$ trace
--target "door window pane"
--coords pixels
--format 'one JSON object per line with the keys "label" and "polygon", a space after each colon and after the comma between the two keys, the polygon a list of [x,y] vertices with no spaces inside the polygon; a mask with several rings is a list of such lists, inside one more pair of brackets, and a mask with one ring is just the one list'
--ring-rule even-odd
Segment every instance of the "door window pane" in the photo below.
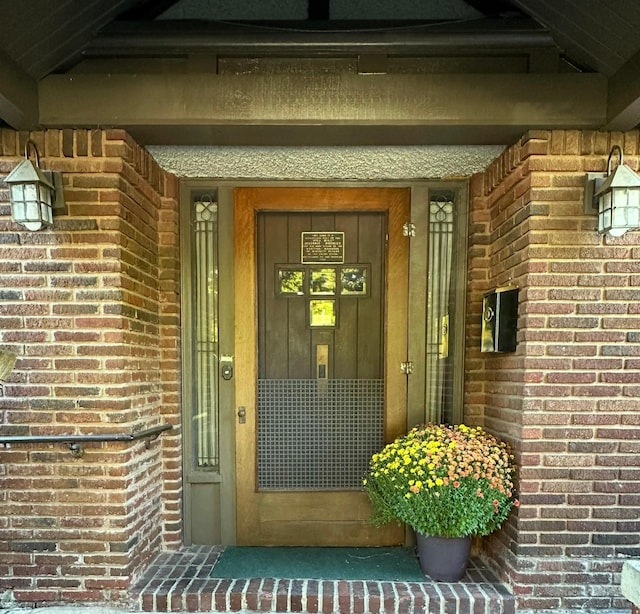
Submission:
{"label": "door window pane", "polygon": [[322,300],[309,300],[309,327],[336,327],[336,301],[333,299],[324,299]]}
{"label": "door window pane", "polygon": [[278,293],[282,295],[291,296],[300,296],[304,294],[304,282],[305,270],[293,269],[279,268],[278,273]]}
{"label": "door window pane", "polygon": [[341,269],[341,294],[344,296],[361,296],[367,294],[367,267],[345,267]]}
{"label": "door window pane", "polygon": [[336,288],[336,271],[332,268],[324,268],[320,269],[311,269],[310,290],[310,294],[318,294],[331,295],[335,294]]}

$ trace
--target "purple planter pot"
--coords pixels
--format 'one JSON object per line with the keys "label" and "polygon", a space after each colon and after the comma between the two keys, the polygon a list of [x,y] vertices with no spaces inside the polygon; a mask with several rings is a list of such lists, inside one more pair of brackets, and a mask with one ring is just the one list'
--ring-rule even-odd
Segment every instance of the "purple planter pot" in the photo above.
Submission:
{"label": "purple planter pot", "polygon": [[427,536],[416,533],[419,562],[423,572],[433,580],[452,582],[459,581],[465,574],[471,550],[471,537],[449,537]]}

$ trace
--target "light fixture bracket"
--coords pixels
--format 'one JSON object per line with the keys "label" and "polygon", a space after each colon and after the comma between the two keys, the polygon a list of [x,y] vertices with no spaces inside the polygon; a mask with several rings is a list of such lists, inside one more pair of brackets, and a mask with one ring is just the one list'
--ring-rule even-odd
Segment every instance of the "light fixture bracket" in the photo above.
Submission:
{"label": "light fixture bracket", "polygon": [[588,172],[586,175],[584,194],[584,215],[598,215],[598,201],[594,194],[602,185],[606,177],[606,173],[602,172]]}

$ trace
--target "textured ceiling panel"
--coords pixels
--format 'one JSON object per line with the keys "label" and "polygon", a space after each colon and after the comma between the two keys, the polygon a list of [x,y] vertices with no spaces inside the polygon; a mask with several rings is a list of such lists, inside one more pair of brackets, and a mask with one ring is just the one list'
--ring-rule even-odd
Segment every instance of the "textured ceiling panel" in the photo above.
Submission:
{"label": "textured ceiling panel", "polygon": [[391,2],[387,0],[332,0],[330,6],[330,13],[331,19],[342,20],[360,20],[364,19],[381,20],[405,19],[410,20],[464,20],[482,18],[482,14],[474,9],[463,0],[433,0],[429,2],[418,0],[395,0]]}
{"label": "textured ceiling panel", "polygon": [[[464,20],[481,18],[483,15],[463,0],[432,0],[428,2],[421,0],[395,0],[391,3],[387,0],[331,0],[329,4],[330,20]],[[181,0],[162,14],[161,19],[267,20],[306,20],[308,12],[308,0],[246,0],[242,3],[235,0]]]}
{"label": "textured ceiling panel", "polygon": [[617,0],[613,1],[591,0],[512,0],[520,8],[549,29],[558,45],[570,59],[583,67],[611,76],[640,49],[640,0]]}
{"label": "textured ceiling panel", "polygon": [[38,79],[53,71],[79,53],[100,29],[111,21],[121,12],[136,4],[136,0],[57,0],[53,2],[46,0],[13,1],[3,1],[0,7],[2,14],[2,28],[1,45],[6,54],[20,65],[29,74]]}
{"label": "textured ceiling panel", "polygon": [[308,0],[251,0],[247,1],[231,0],[181,0],[162,14],[159,19],[226,20],[303,20],[307,19]]}

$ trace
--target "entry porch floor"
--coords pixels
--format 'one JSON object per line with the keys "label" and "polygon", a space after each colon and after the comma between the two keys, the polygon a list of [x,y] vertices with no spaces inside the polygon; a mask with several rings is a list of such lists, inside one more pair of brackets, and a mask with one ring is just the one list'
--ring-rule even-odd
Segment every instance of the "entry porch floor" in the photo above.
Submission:
{"label": "entry porch floor", "polygon": [[406,581],[336,580],[267,577],[228,579],[212,578],[213,568],[224,549],[224,546],[190,546],[175,552],[162,553],[151,564],[144,575],[131,591],[132,607],[141,611],[156,612],[292,612],[318,614],[512,614],[516,611],[514,598],[489,569],[477,558],[472,558],[464,578],[459,583],[435,582],[425,578],[424,582]]}

